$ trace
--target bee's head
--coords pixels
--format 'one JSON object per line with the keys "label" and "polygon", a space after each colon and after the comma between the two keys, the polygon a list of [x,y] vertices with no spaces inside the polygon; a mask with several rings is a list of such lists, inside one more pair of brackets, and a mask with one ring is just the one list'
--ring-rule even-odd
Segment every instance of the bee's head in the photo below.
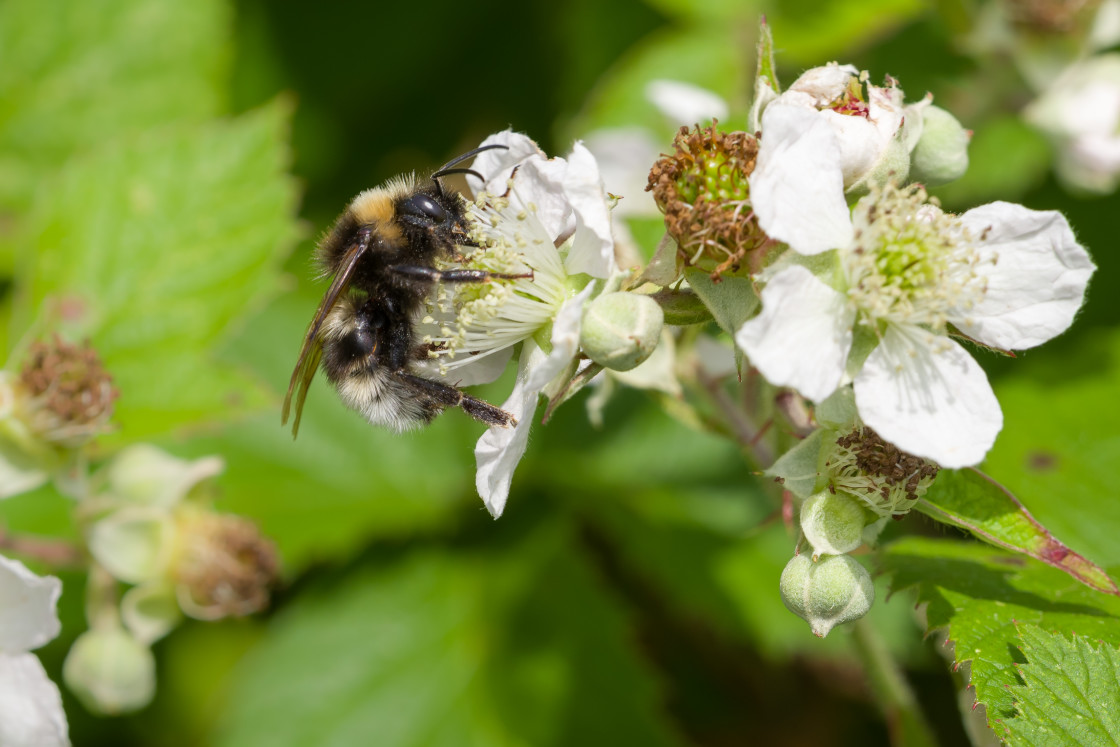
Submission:
{"label": "bee's head", "polygon": [[398,221],[407,232],[424,236],[441,246],[462,245],[467,241],[469,229],[463,200],[456,194],[447,194],[437,190],[419,190],[401,200],[396,207]]}

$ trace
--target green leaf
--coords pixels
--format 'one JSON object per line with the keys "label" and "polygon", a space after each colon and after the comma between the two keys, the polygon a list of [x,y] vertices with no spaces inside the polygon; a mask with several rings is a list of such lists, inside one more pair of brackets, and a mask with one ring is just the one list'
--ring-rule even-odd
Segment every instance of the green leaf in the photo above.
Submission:
{"label": "green leaf", "polygon": [[710,310],[715,320],[722,330],[733,337],[739,329],[755,312],[760,304],[752,281],[748,278],[733,276],[724,276],[717,281],[713,281],[709,273],[693,268],[685,270],[685,275],[691,288]]}
{"label": "green leaf", "polygon": [[1016,713],[1015,697],[1010,688],[1020,683],[1014,664],[1023,663],[1016,624],[1030,623],[1066,633],[1073,632],[1114,645],[1120,644],[1120,598],[1095,592],[1062,572],[1021,556],[1011,555],[984,545],[957,541],[908,538],[889,545],[882,554],[883,569],[893,577],[892,588],[895,592],[916,586],[919,603],[924,604],[928,631],[946,629],[957,665],[969,664],[970,680],[978,702],[986,706],[989,724],[1001,734],[1005,730],[998,724]]}
{"label": "green leaf", "polygon": [[983,473],[971,468],[962,470],[942,470],[917,508],[933,518],[967,530],[982,540],[1003,548],[1022,553],[1061,570],[1090,587],[1105,593],[1120,595],[1117,585],[1103,570],[1067,547],[1046,530],[1007,489]]}
{"label": "green leaf", "polygon": [[1120,432],[1107,404],[1115,401],[1120,367],[1120,333],[1114,330],[1093,331],[1052,349],[1045,348],[1014,364],[1018,375],[997,380],[994,387],[1004,412],[1005,427],[985,462],[985,471],[1007,486],[1049,530],[1079,552],[1106,567],[1120,565],[1120,501],[1116,501],[1116,467],[1120,462]]}
{"label": "green leaf", "polygon": [[[854,40],[871,40],[887,33],[926,12],[928,6],[919,0],[870,0],[854,4],[845,0],[782,0],[771,3],[765,11],[767,22],[773,32],[779,54],[779,64],[805,67],[818,65],[841,54],[849,54]],[[870,71],[878,79],[887,71]]]}
{"label": "green leaf", "polygon": [[949,210],[964,209],[996,199],[1005,200],[1017,199],[1044,180],[1050,167],[1051,151],[1043,136],[1030,128],[1017,117],[989,120],[976,128],[969,146],[969,169],[962,178],[952,183],[930,190]]}
{"label": "green leaf", "polygon": [[1120,701],[1120,650],[1100,643],[1095,651],[1085,638],[1074,633],[1070,640],[1060,633],[1050,633],[1035,625],[1019,625],[1020,647],[1027,661],[1016,666],[1024,684],[1010,687],[1020,714],[1006,723],[1010,733],[1007,740],[1010,745],[1046,746],[1056,744],[1113,746],[1120,743],[1120,722],[1116,706]]}
{"label": "green leaf", "polygon": [[[735,28],[725,23],[651,35],[638,44],[602,79],[572,130],[583,134],[599,128],[643,126],[664,139],[664,149],[669,150],[672,136],[682,123],[667,121],[646,97],[646,86],[655,79],[669,79],[688,82],[714,92],[735,105],[745,106],[742,93],[748,90],[746,74],[739,50],[740,41]],[[745,119],[733,119],[723,125],[732,130],[746,125]]]}
{"label": "green leaf", "polygon": [[636,655],[624,617],[574,550],[571,535],[555,524],[489,555],[467,549],[453,555],[434,550],[372,564],[330,588],[300,598],[274,622],[259,646],[247,656],[229,693],[227,717],[215,744],[241,747],[368,744],[373,737],[378,745],[469,745],[679,744],[663,722],[658,688]]}
{"label": "green leaf", "polygon": [[[223,491],[221,508],[254,518],[279,547],[287,573],[294,574],[316,561],[348,559],[372,537],[402,537],[446,527],[463,509],[483,511],[473,486],[473,445],[484,429],[461,413],[450,410],[422,431],[400,435],[370,425],[357,413],[346,408],[323,377],[317,377],[310,390],[298,439],[292,439],[290,428],[281,427],[278,396],[272,398],[273,407],[251,419],[210,436],[196,436],[175,450],[182,455],[221,454],[228,466],[219,481]],[[313,314],[323,287],[305,282],[300,293],[283,295],[253,319],[223,353],[223,359],[252,370],[279,389],[287,385],[308,321]]]}
{"label": "green leaf", "polygon": [[144,0],[106,0],[94,3],[77,0],[9,0],[0,5],[0,205],[26,207],[37,184],[78,152],[111,139],[142,133],[155,126],[178,121],[201,121],[224,110],[225,84],[230,61],[231,7],[223,0],[195,0],[185,3],[155,3]]}
{"label": "green leaf", "polygon": [[280,265],[298,234],[293,218],[296,186],[286,172],[288,153],[285,145],[289,107],[281,102],[227,122],[163,130],[114,144],[90,156],[70,162],[56,180],[41,190],[22,240],[17,330],[28,329],[35,314],[57,315],[59,328],[72,337],[90,337],[122,394],[117,406],[118,442],[148,438],[191,424],[230,419],[267,401],[263,389],[243,372],[215,363],[210,357],[226,333],[279,289]]}

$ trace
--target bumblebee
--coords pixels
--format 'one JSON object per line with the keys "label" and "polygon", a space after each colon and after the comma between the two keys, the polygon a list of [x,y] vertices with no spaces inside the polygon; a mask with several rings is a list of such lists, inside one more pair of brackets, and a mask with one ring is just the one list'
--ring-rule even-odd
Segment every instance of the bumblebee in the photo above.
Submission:
{"label": "bumblebee", "polygon": [[446,407],[457,407],[479,421],[491,426],[512,427],[516,421],[510,414],[455,387],[420,375],[418,364],[429,357],[430,346],[417,342],[413,325],[435,283],[478,283],[523,277],[469,269],[437,269],[437,259],[459,257],[459,248],[473,246],[466,202],[459,194],[445,191],[439,179],[457,173],[482,178],[475,170],[455,166],[483,151],[507,146],[495,144],[474,149],[446,163],[422,183],[410,174],[357,194],[316,248],[316,259],[324,275],[334,277],[308,328],[283,405],[282,424],[288,423],[294,402],[293,437],[297,434],[309,385],[320,365],[346,405],[362,414],[370,422],[399,432],[427,424]]}

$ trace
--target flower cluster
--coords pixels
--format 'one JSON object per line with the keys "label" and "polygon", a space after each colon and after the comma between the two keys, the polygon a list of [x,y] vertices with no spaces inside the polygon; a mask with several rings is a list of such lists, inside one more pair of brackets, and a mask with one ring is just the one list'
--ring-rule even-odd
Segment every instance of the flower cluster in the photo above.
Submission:
{"label": "flower cluster", "polygon": [[[74,344],[57,337],[29,345],[19,372],[0,372],[0,499],[27,492],[53,481],[58,490],[74,500],[74,518],[84,535],[84,546],[5,534],[6,547],[45,562],[89,567],[85,606],[90,627],[73,642],[62,673],[68,688],[94,713],[121,713],[145,706],[154,694],[156,679],[151,645],[176,626],[184,614],[200,619],[249,614],[264,608],[278,572],[275,549],[248,520],[214,512],[207,503],[209,480],[224,468],[218,457],[185,462],[149,445],[135,444],[120,451],[90,475],[90,451],[94,437],[112,430],[113,406],[119,394],[90,343]],[[19,562],[0,556],[0,745],[68,745],[67,724],[58,690],[29,651],[57,636],[60,624],[54,610],[62,588],[58,578],[36,576]],[[118,592],[120,582],[132,585],[121,597]]]}
{"label": "flower cluster", "polygon": [[[662,382],[681,366],[689,355],[721,347],[692,334],[687,351],[661,325],[714,319],[734,340],[741,356],[773,385],[794,430],[812,434],[770,468],[800,505],[800,530],[812,557],[798,554],[782,579],[783,598],[819,635],[864,613],[874,597],[866,570],[847,553],[876,538],[885,521],[910,511],[943,469],[975,465],[984,458],[1002,427],[1002,413],[986,376],[966,345],[1006,354],[1041,344],[1068,329],[1082,303],[1094,266],[1062,215],[998,201],[958,214],[943,211],[925,187],[957,179],[967,169],[969,133],[928,96],[909,104],[899,83],[888,77],[881,87],[853,67],[834,63],[807,71],[782,93],[773,77],[759,78],[749,132],[720,129],[718,122],[678,129],[672,152],[651,164],[646,184],[665,220],[666,236],[647,269],[628,275],[618,269],[611,212],[615,200],[603,185],[595,158],[578,142],[568,159],[548,158],[527,138],[506,131],[486,140],[507,147],[483,152],[473,167],[483,179],[472,200],[476,250],[456,260],[456,266],[484,269],[512,279],[440,289],[424,322],[434,370],[463,384],[494,380],[510,355],[518,354],[518,377],[504,408],[518,419],[516,428],[488,430],[476,447],[478,491],[494,517],[502,513],[538,400],[543,394],[553,407],[605,368],[625,371],[659,351]],[[667,82],[650,92],[663,112],[717,109],[708,93]],[[690,297],[700,299],[709,317],[684,310]]]}

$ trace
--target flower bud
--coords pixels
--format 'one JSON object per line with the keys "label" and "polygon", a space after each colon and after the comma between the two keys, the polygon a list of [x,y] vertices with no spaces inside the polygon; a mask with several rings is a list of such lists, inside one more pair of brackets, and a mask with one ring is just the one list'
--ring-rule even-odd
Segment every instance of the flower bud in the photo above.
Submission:
{"label": "flower bud", "polygon": [[121,627],[113,625],[93,628],[79,636],[72,646],[63,666],[63,677],[68,687],[91,712],[106,714],[118,714],[138,710],[149,703],[155,692],[155,661],[151,651]]}
{"label": "flower bud", "polygon": [[921,109],[922,127],[921,135],[911,154],[910,177],[929,186],[935,186],[953,181],[964,175],[969,165],[968,146],[971,135],[950,113],[940,107],[929,105]]}
{"label": "flower bud", "polygon": [[856,501],[842,493],[836,493],[826,490],[812,496],[803,503],[800,515],[801,528],[807,541],[813,546],[815,559],[822,555],[841,555],[859,547],[863,541],[863,531],[865,523],[865,512]]}
{"label": "flower bud", "polygon": [[819,562],[813,562],[807,555],[796,555],[784,568],[780,582],[780,589],[783,601],[789,610],[808,622],[814,634],[822,638],[836,625],[855,620],[867,613],[874,600],[874,588],[869,574],[857,561],[847,555],[823,556]]}
{"label": "flower bud", "polygon": [[606,368],[621,371],[631,370],[649,358],[659,342],[664,321],[664,316],[659,304],[648,296],[625,292],[614,292],[600,295],[591,302],[584,315],[580,335],[580,344],[583,350],[592,360]]}

